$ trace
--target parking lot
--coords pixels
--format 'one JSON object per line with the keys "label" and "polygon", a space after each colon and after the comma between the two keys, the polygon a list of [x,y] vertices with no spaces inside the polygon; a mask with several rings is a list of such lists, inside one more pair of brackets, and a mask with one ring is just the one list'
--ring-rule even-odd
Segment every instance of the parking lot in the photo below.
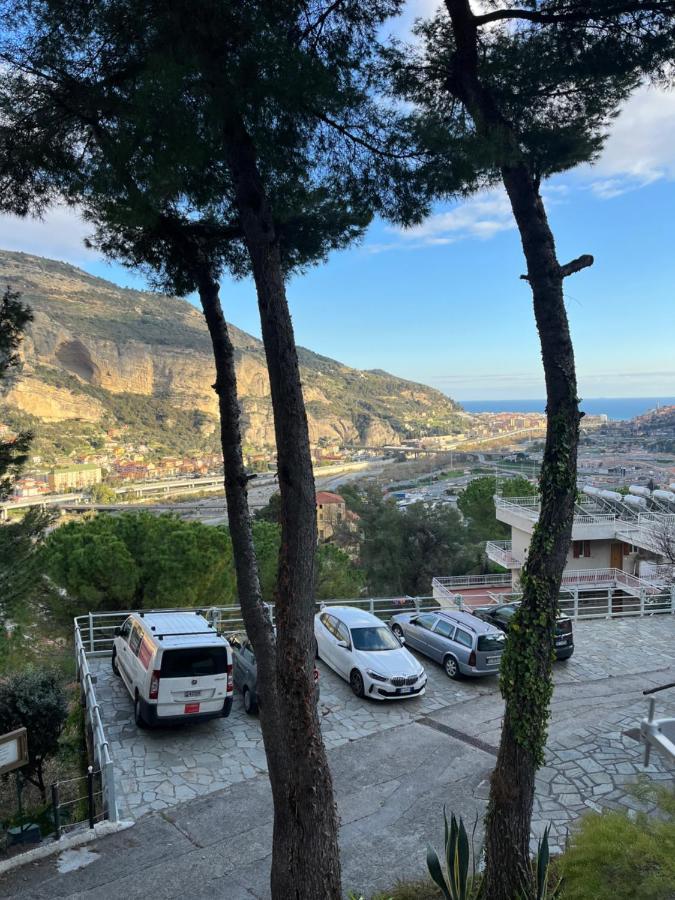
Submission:
{"label": "parking lot", "polygon": [[[230,718],[161,729],[143,730],[134,725],[131,699],[121,681],[113,675],[109,658],[92,660],[92,671],[97,677],[96,692],[115,767],[118,801],[123,818],[133,819],[253,778],[267,769],[258,721],[244,712],[241,696],[236,694]],[[429,676],[426,694],[420,698],[390,702],[359,700],[336,674],[320,662],[320,715],[325,742],[329,750],[414,722],[454,730],[452,723],[464,718],[467,705],[490,697],[498,703],[497,678],[451,681],[438,665],[420,656]],[[599,681],[662,671],[675,666],[675,619],[669,615],[655,618],[581,622],[575,624],[576,653],[569,661],[554,664],[556,685],[579,685],[581,699],[585,687]],[[460,726],[466,737],[492,748],[498,743],[498,728],[477,724]]]}

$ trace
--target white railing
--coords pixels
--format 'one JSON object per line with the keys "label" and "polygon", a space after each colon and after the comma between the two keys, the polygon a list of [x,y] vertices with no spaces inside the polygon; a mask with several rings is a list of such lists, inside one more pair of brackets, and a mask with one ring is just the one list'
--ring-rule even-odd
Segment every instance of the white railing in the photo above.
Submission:
{"label": "white railing", "polygon": [[[103,657],[111,654],[116,630],[132,612],[152,613],[171,612],[199,612],[218,624],[220,633],[226,634],[244,630],[244,624],[239,605],[230,606],[161,608],[107,612],[96,612],[75,618],[75,634],[82,644],[87,657]],[[349,606],[360,608],[378,616],[391,615],[405,611],[424,611],[438,608],[438,604],[432,596],[415,597],[405,596],[398,598],[362,598],[316,601],[317,611],[322,605]],[[274,620],[274,604],[269,604],[270,611]]]}
{"label": "white railing", "polygon": [[523,564],[523,559],[513,554],[512,549],[512,541],[488,541],[486,544],[486,554],[489,559],[507,569],[520,568]]}
{"label": "white railing", "polygon": [[641,561],[639,568],[639,577],[643,580],[655,585],[664,585],[670,583],[675,582],[675,565],[672,563],[660,564]]}
{"label": "white railing", "polygon": [[119,819],[116,798],[113,763],[108,742],[104,730],[94,688],[94,680],[91,675],[81,632],[76,619],[74,633],[74,642],[77,670],[85,711],[86,724],[91,730],[94,761],[100,770],[103,795],[103,812],[106,819],[115,822]]}
{"label": "white railing", "polygon": [[[538,496],[514,497],[505,498],[498,496],[494,497],[496,509],[501,509],[534,522],[538,520],[540,512],[540,501]],[[574,516],[574,526],[605,524],[611,524],[617,522],[618,516],[614,513],[601,512],[595,504],[581,501],[577,506]]]}

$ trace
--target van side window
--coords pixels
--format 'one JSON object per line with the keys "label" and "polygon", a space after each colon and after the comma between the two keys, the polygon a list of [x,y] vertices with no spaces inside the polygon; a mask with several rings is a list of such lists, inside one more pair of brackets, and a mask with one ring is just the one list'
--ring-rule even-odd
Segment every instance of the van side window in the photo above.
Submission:
{"label": "van side window", "polygon": [[124,640],[128,641],[129,636],[131,631],[132,623],[132,619],[128,618],[121,627],[120,631],[120,635]]}
{"label": "van side window", "polygon": [[135,654],[137,654],[142,640],[143,635],[141,630],[138,626],[134,626],[129,642],[130,650]]}

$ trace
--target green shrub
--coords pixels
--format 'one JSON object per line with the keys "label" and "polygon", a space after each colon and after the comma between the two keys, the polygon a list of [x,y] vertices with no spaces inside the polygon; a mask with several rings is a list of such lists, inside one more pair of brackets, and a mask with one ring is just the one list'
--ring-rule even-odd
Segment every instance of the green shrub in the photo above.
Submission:
{"label": "green shrub", "polygon": [[675,897],[675,792],[669,791],[659,795],[660,814],[651,816],[639,814],[632,820],[627,813],[614,811],[589,815],[582,820],[579,830],[574,833],[569,848],[558,861],[557,868],[563,879],[565,900],[669,900]]}
{"label": "green shrub", "polygon": [[56,754],[59,749],[59,739],[68,715],[67,699],[60,676],[52,670],[31,668],[11,675],[0,682],[0,733],[5,733],[21,727],[27,727],[29,765],[22,770],[23,776],[40,790],[42,801],[47,801],[43,775],[43,767],[46,759]]}

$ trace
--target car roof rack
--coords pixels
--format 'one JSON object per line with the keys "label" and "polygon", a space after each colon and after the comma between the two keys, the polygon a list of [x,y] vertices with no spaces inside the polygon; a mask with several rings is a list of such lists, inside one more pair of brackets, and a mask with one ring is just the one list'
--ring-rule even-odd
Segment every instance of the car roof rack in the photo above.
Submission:
{"label": "car roof rack", "polygon": [[214,634],[219,637],[219,636],[213,627],[209,625],[209,630],[194,631],[188,632],[172,632],[153,635],[160,640],[166,637],[177,637],[199,635],[205,635],[210,636]]}

